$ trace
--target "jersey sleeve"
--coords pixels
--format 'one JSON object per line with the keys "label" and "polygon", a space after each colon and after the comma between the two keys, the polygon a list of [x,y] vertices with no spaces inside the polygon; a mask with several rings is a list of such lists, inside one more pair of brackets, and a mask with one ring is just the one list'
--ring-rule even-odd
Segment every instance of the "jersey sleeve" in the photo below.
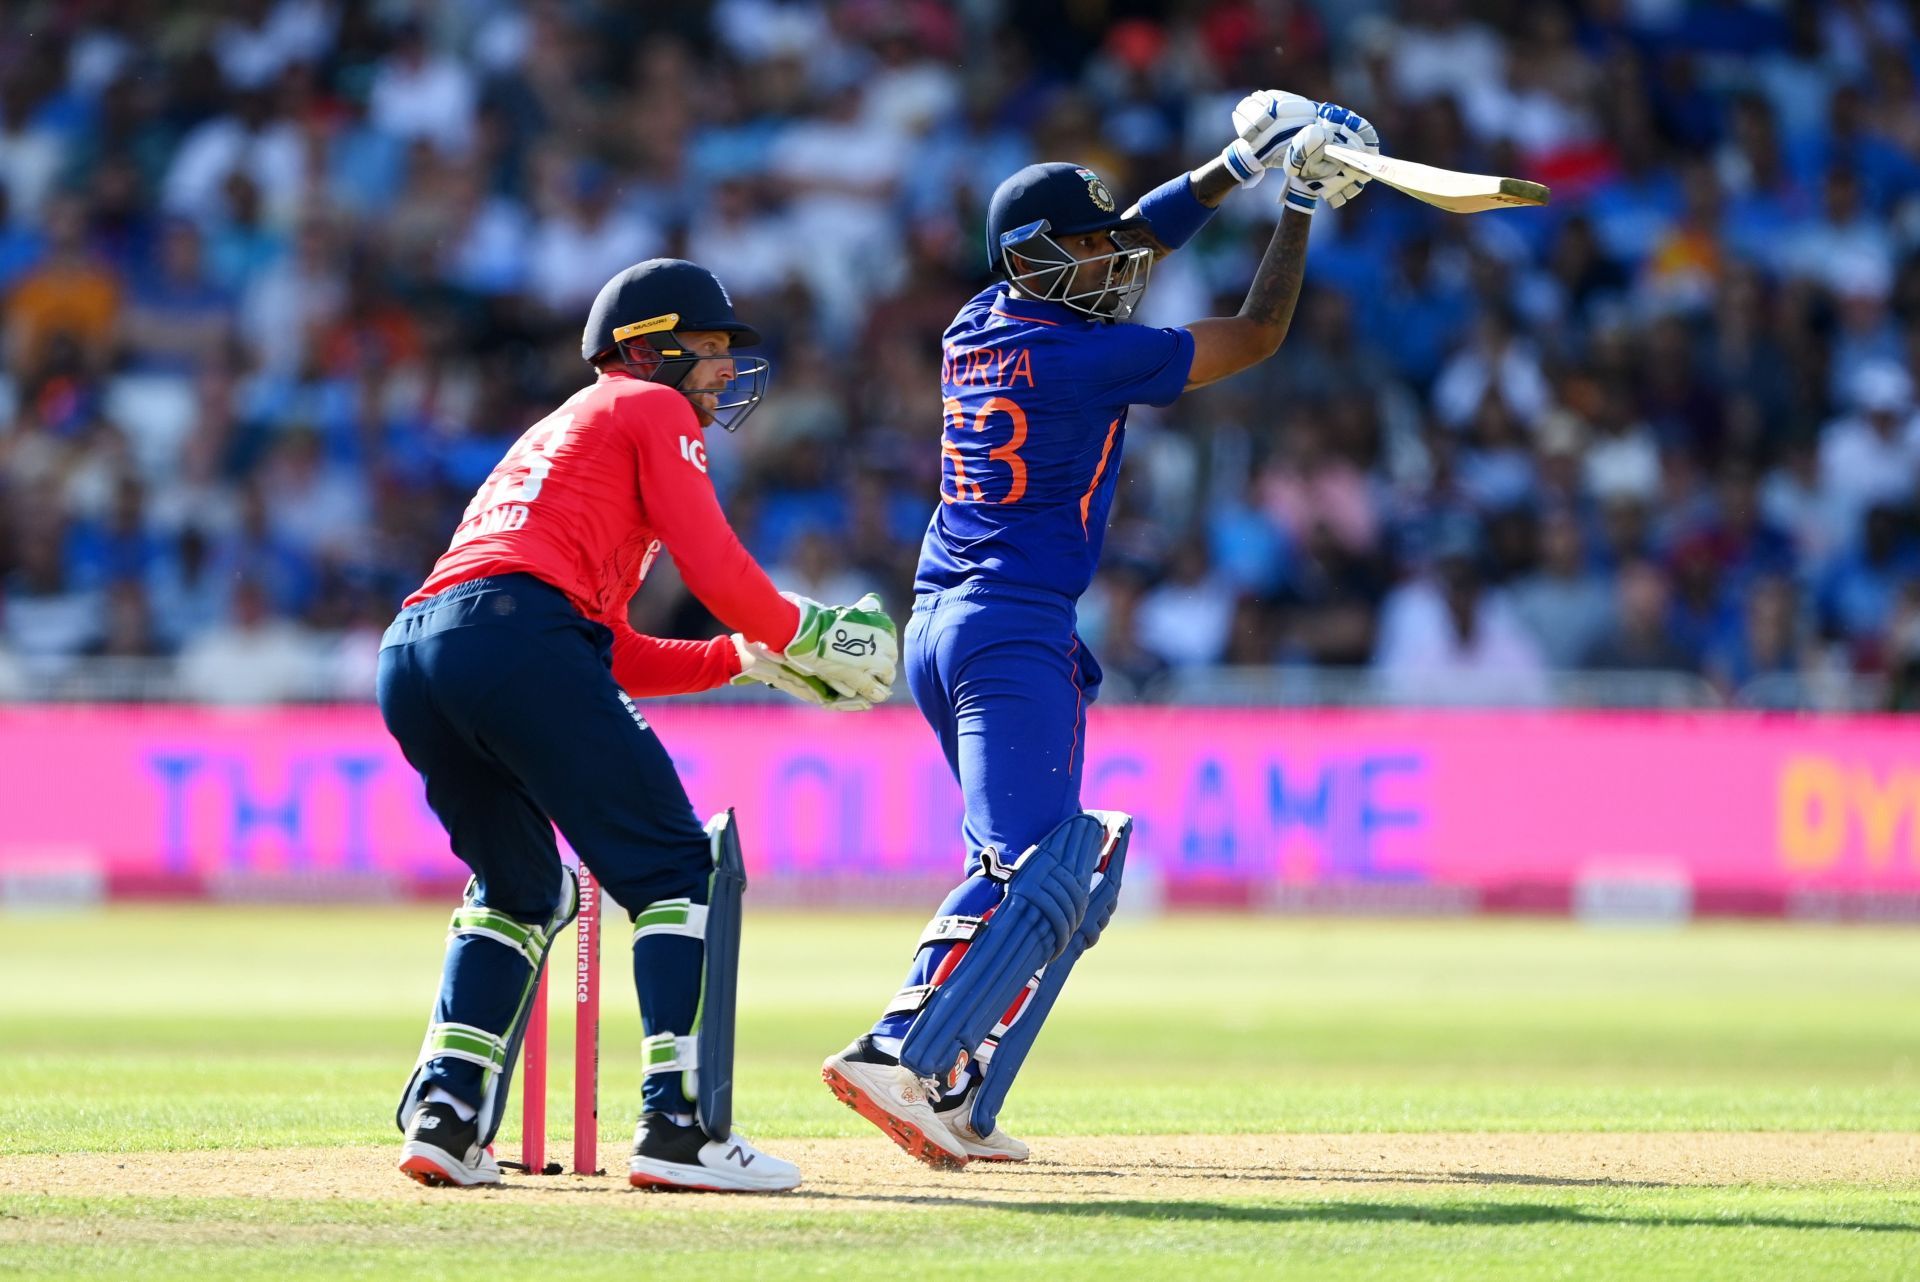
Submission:
{"label": "jersey sleeve", "polygon": [[780,652],[793,637],[800,621],[797,607],[782,597],[764,571],[741,544],[722,511],[705,465],[705,438],[691,408],[678,396],[656,402],[681,411],[666,421],[635,423],[632,428],[636,445],[639,489],[650,525],[671,554],[689,590],[730,629]]}
{"label": "jersey sleeve", "polygon": [[617,684],[633,698],[650,697],[706,691],[725,684],[740,671],[739,655],[728,635],[701,641],[657,638],[637,632],[623,618],[607,621],[615,635],[612,653],[612,673]]}
{"label": "jersey sleeve", "polygon": [[1184,391],[1194,358],[1194,342],[1191,332],[1183,328],[1159,328],[1123,323],[1092,328],[1079,336],[1069,361],[1090,403],[1106,406],[1147,405],[1164,407],[1173,403]]}

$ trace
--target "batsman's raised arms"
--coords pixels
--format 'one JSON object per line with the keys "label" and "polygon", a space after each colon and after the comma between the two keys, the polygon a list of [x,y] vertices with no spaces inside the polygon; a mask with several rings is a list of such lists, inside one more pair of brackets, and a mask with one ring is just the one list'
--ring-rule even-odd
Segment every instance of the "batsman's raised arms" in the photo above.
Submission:
{"label": "batsman's raised arms", "polygon": [[798,629],[781,656],[786,665],[804,674],[819,678],[841,694],[873,703],[883,702],[890,694],[898,663],[898,631],[876,594],[868,593],[852,605],[830,607],[794,593],[781,594],[801,609]]}

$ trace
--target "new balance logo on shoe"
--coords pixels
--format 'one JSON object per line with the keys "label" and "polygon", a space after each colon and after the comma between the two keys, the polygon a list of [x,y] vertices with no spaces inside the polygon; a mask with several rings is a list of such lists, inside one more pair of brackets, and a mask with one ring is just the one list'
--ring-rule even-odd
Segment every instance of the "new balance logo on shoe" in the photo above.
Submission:
{"label": "new balance logo on shoe", "polygon": [[737,1162],[743,1169],[750,1166],[757,1155],[746,1153],[742,1145],[737,1144],[727,1153],[728,1158]]}
{"label": "new balance logo on shoe", "polygon": [[439,1127],[442,1119],[435,1115],[429,1114],[419,1119],[417,1123],[417,1130],[431,1130]]}

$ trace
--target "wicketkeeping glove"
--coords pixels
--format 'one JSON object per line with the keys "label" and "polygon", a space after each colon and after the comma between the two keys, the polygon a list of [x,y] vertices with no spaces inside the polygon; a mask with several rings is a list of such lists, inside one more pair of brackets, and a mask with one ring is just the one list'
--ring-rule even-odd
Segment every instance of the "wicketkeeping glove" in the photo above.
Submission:
{"label": "wicketkeeping glove", "polygon": [[731,638],[741,663],[741,672],[729,682],[733,685],[762,684],[813,705],[834,711],[866,711],[872,706],[867,700],[843,695],[820,678],[805,674],[790,666],[763,644],[748,641],[742,634],[734,633]]}
{"label": "wicketkeeping glove", "polygon": [[840,694],[879,704],[889,696],[898,664],[898,631],[876,594],[868,593],[853,605],[829,607],[795,593],[782,593],[801,609],[798,630],[780,656],[787,667],[822,680]]}

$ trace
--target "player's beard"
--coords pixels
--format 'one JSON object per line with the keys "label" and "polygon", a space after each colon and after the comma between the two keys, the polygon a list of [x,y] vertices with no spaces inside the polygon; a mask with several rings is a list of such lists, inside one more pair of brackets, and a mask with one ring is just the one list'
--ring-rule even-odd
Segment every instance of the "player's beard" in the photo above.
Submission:
{"label": "player's beard", "polygon": [[1083,261],[1076,267],[1067,296],[1075,307],[1105,320],[1123,322],[1129,320],[1145,290],[1152,261],[1150,250],[1120,250],[1114,254]]}

